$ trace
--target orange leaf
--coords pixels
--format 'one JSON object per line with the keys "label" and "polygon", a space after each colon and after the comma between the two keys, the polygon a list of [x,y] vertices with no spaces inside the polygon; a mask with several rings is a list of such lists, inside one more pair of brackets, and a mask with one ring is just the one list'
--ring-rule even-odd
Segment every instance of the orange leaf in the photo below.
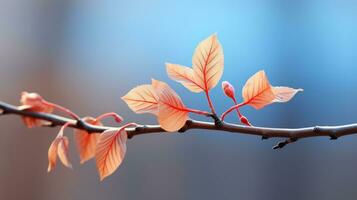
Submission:
{"label": "orange leaf", "polygon": [[49,122],[45,120],[37,119],[30,117],[21,117],[23,121],[27,128],[31,128],[43,126],[47,126],[51,125],[51,122]]}
{"label": "orange leaf", "polygon": [[158,121],[162,128],[167,131],[172,132],[177,131],[184,126],[188,118],[188,111],[178,95],[177,95],[175,91],[170,88],[166,83],[156,80],[152,80],[152,84],[156,91],[159,98],[158,113]]}
{"label": "orange leaf", "polygon": [[122,98],[134,112],[141,114],[142,113],[148,113],[157,114],[158,102],[158,98],[155,91],[151,85],[141,85],[136,87],[131,90],[124,96]]}
{"label": "orange leaf", "polygon": [[172,79],[179,82],[188,89],[193,92],[194,92],[198,93],[203,91],[205,89],[204,88],[197,84],[195,81],[194,73],[192,68],[191,68],[176,64],[166,63],[166,67],[168,76]]}
{"label": "orange leaf", "polygon": [[273,91],[275,95],[275,100],[274,98],[273,102],[287,102],[291,100],[298,92],[302,92],[304,90],[302,89],[296,89],[288,87],[278,86],[277,87],[273,87]]}
{"label": "orange leaf", "polygon": [[47,172],[48,171],[49,172],[55,168],[57,157],[58,156],[63,165],[69,168],[72,168],[72,165],[70,161],[69,162],[68,149],[68,138],[59,134],[51,144],[48,151],[48,157],[49,163]]}
{"label": "orange leaf", "polygon": [[220,79],[223,73],[224,65],[224,59],[223,50],[217,38],[216,34],[211,35],[211,36],[204,40],[197,46],[192,59],[193,69],[196,83],[207,92],[211,89],[216,86]]}
{"label": "orange leaf", "polygon": [[242,94],[245,104],[250,105],[256,109],[260,109],[269,104],[275,99],[275,96],[271,85],[270,84],[268,79],[264,71],[259,71],[250,78],[249,78],[244,87],[243,86]]}
{"label": "orange leaf", "polygon": [[[23,110],[27,110],[35,112],[52,113],[53,111],[53,107],[48,105],[44,103],[44,100],[39,94],[35,93],[22,92],[21,95],[21,99],[20,101],[22,105],[18,107],[19,109]],[[25,124],[28,128],[38,127],[39,126],[50,125],[51,123],[47,121],[39,119],[37,119],[29,117],[22,117],[23,120]]]}
{"label": "orange leaf", "polygon": [[97,144],[96,149],[95,155],[97,168],[100,176],[101,181],[106,177],[112,174],[119,166],[122,162],[124,158],[126,152],[126,148],[127,134],[124,126],[118,130],[108,130],[100,134],[99,140]]}
{"label": "orange leaf", "polygon": [[[90,133],[90,134],[86,131],[85,130],[75,129],[74,132],[74,138],[76,142],[77,148],[79,152],[80,156],[80,163],[82,164],[95,156],[95,150],[97,142],[99,138],[99,133]],[[91,117],[86,117],[82,119],[84,120],[83,121],[90,124],[95,125],[101,126],[103,124]]]}

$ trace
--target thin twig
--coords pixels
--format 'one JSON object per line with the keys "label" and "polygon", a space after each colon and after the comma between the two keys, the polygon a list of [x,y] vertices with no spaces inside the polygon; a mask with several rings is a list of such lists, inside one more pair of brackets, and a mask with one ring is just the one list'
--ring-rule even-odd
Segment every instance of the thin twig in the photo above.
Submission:
{"label": "thin twig", "polygon": [[[177,132],[184,132],[191,129],[201,129],[244,134],[260,136],[264,139],[273,138],[286,138],[286,140],[277,144],[276,148],[281,148],[290,143],[294,142],[299,139],[313,137],[319,137],[324,136],[332,139],[336,139],[342,136],[348,135],[357,134],[357,123],[337,126],[318,126],[292,129],[290,128],[278,128],[256,127],[252,127],[241,125],[226,123],[222,122],[222,124],[218,126],[214,123],[194,120],[188,120],[185,125]],[[8,114],[13,114],[21,116],[26,116],[44,120],[51,122],[53,127],[63,125],[68,122],[70,122],[70,127],[86,130],[90,133],[99,133],[111,129],[117,129],[120,127],[96,126],[86,123],[83,121],[78,121],[52,114],[40,113],[23,110],[18,109],[16,106],[0,101],[0,108],[3,112],[0,116]],[[137,127],[131,128],[125,128],[129,138],[133,138],[134,136],[153,133],[165,132],[160,125],[138,125]]]}

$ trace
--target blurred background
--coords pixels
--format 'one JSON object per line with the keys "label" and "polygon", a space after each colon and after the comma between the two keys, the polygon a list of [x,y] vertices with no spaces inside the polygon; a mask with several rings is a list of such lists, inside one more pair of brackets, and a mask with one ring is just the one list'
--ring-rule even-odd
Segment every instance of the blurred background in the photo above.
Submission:
{"label": "blurred background", "polygon": [[[299,127],[317,125],[335,125],[357,122],[357,78],[357,2],[350,0],[303,0],[299,1],[267,0],[175,1],[167,0],[142,1],[138,0],[2,0],[0,8],[0,100],[17,105],[21,91],[38,92],[48,100],[70,108],[82,116],[89,115],[94,116],[110,111],[120,113],[128,121],[152,124],[158,123],[152,115],[135,115],[120,98],[134,86],[150,82],[151,78],[167,81],[180,95],[188,106],[204,110],[208,109],[203,94],[193,94],[167,77],[164,62],[171,62],[190,66],[192,53],[199,42],[213,33],[217,33],[225,52],[225,69],[222,80],[228,80],[235,86],[240,99],[240,89],[251,75],[264,68],[273,85],[283,85],[306,89],[289,103],[272,105],[258,111],[246,107],[242,111],[255,125],[273,127]],[[279,151],[270,149],[278,141],[274,139],[262,141],[258,137],[208,131],[190,131],[184,134],[156,134],[136,137],[128,142],[127,156],[117,172],[100,183],[93,160],[81,166],[74,143],[70,141],[70,154],[75,170],[68,170],[59,163],[53,173],[47,174],[47,150],[59,128],[46,128],[26,129],[18,116],[0,117],[0,199],[52,200],[75,199],[178,199],[301,199],[308,200],[325,199],[357,199],[357,136],[347,136],[331,142],[328,138],[317,138],[302,140]],[[224,95],[218,86],[211,94],[215,105],[220,113],[232,105]],[[231,122],[238,122],[236,116],[232,114],[226,119]],[[72,139],[69,128],[66,133]]]}

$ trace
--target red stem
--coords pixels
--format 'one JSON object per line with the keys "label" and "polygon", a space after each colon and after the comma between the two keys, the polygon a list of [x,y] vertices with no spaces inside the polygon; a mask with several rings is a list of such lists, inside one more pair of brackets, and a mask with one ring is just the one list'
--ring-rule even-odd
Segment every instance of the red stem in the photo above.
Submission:
{"label": "red stem", "polygon": [[121,123],[123,120],[123,118],[121,116],[114,112],[107,112],[109,113],[105,113],[99,116],[94,120],[99,121],[100,121],[104,118],[109,117],[113,117],[117,123]]}
{"label": "red stem", "polygon": [[59,132],[57,136],[58,137],[63,136],[64,132],[65,127],[66,128],[71,124],[73,123],[70,122],[65,123],[62,127],[61,127]]}
{"label": "red stem", "polygon": [[132,126],[138,126],[138,124],[134,123],[130,123],[126,124],[124,126],[120,127],[116,134],[120,134],[121,131],[126,128]]}
{"label": "red stem", "polygon": [[209,95],[208,91],[206,90],[205,92],[208,103],[212,113],[213,114],[215,115],[215,110],[213,104]]}
{"label": "red stem", "polygon": [[[239,108],[236,108],[237,113],[239,118],[243,117],[242,116],[242,114],[240,112]],[[233,97],[234,104],[237,105],[238,104],[235,97]]]}
{"label": "red stem", "polygon": [[235,105],[230,108],[221,115],[221,120],[224,121],[224,119],[226,116],[228,114],[232,111],[236,109],[238,109],[243,106],[247,104],[247,102],[243,102],[239,104],[237,104]]}
{"label": "red stem", "polygon": [[204,111],[198,110],[187,108],[186,109],[187,112],[195,113],[195,114],[208,116],[212,114],[211,113]]}
{"label": "red stem", "polygon": [[49,106],[51,106],[66,113],[76,120],[78,120],[79,122],[80,118],[80,117],[70,110],[66,108],[56,104],[50,102],[44,101],[43,102],[43,103]]}

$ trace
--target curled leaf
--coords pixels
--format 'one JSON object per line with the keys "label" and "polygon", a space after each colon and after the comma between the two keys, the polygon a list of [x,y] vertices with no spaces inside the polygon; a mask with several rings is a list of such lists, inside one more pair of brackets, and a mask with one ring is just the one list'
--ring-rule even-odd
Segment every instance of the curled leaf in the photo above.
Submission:
{"label": "curled leaf", "polygon": [[126,148],[127,134],[125,130],[125,126],[120,128],[120,130],[108,130],[100,134],[99,140],[97,144],[96,149],[95,155],[97,168],[100,176],[101,181],[106,177],[112,174],[119,166],[122,162],[125,156]]}
{"label": "curled leaf", "polygon": [[53,170],[55,168],[57,157],[58,156],[63,165],[69,168],[72,168],[72,165],[70,161],[69,162],[68,150],[68,146],[69,144],[68,139],[66,136],[58,135],[51,144],[48,151],[48,157],[49,163],[47,172],[48,171],[49,172]]}
{"label": "curled leaf", "polygon": [[[39,94],[35,93],[22,92],[21,94],[21,98],[20,103],[22,104],[18,108],[22,110],[27,110],[35,112],[50,113],[52,113],[54,108],[53,107],[49,105],[44,103],[44,100]],[[39,119],[37,119],[29,117],[22,117],[23,120],[25,124],[28,128],[38,127],[39,126],[50,125],[51,123],[47,121]]]}
{"label": "curled leaf", "polygon": [[203,91],[205,89],[204,88],[197,84],[195,80],[193,69],[188,67],[183,66],[176,64],[166,63],[166,67],[168,76],[172,79],[179,82],[188,89],[193,92],[194,92],[198,93]]}
{"label": "curled leaf", "polygon": [[[87,131],[79,129],[75,129],[74,132],[74,140],[75,138],[77,148],[79,152],[80,158],[80,163],[82,164],[95,156],[95,153],[96,145],[100,136],[99,133],[88,133]],[[83,121],[92,125],[95,125],[100,126],[103,124],[99,121],[98,121],[91,117],[87,117],[83,118]]]}
{"label": "curled leaf", "polygon": [[124,96],[122,98],[133,111],[140,114],[143,113],[148,113],[157,114],[158,102],[158,98],[154,89],[151,85],[141,85],[136,87],[131,90]]}
{"label": "curled leaf", "polygon": [[156,80],[152,80],[152,84],[157,93],[159,98],[158,111],[158,121],[162,128],[167,131],[172,132],[177,131],[184,126],[188,118],[188,111],[181,99],[176,93],[176,92],[169,87],[166,83]]}
{"label": "curled leaf", "polygon": [[245,103],[255,108],[256,109],[260,109],[269,104],[275,99],[275,95],[267,77],[264,71],[259,71],[251,77],[248,80],[244,86],[242,91],[242,95]]}
{"label": "curled leaf", "polygon": [[296,89],[288,87],[278,86],[274,87],[273,86],[273,90],[275,97],[274,102],[287,102],[291,100],[298,92],[302,92],[304,90],[302,89]]}

